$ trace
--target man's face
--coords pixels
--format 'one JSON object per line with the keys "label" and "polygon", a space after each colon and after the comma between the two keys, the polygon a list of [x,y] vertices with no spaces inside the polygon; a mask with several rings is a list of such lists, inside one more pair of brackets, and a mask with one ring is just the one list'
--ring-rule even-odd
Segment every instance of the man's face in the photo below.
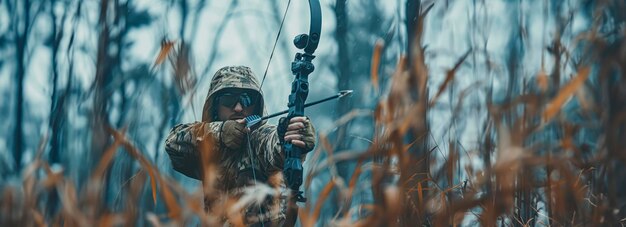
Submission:
{"label": "man's face", "polygon": [[224,91],[220,91],[216,97],[215,103],[217,104],[217,112],[219,121],[242,119],[250,115],[254,114],[260,100],[259,95],[255,92],[249,90],[239,89],[225,89]]}

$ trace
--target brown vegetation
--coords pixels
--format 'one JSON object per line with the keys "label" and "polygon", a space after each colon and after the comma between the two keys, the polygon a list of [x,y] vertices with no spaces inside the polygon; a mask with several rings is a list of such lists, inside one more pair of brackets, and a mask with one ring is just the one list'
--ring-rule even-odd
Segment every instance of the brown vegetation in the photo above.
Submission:
{"label": "brown vegetation", "polygon": [[[613,226],[626,224],[626,145],[626,77],[626,33],[623,26],[610,35],[599,31],[597,23],[592,30],[579,36],[578,45],[569,49],[556,38],[551,46],[557,67],[552,73],[537,72],[533,80],[523,82],[520,94],[512,94],[505,101],[496,103],[488,96],[483,100],[487,105],[487,120],[480,133],[481,142],[476,150],[465,150],[459,141],[447,141],[449,149],[443,160],[432,158],[432,152],[440,148],[427,143],[429,134],[428,113],[455,80],[458,69],[473,51],[468,51],[456,61],[433,97],[428,97],[428,81],[430,77],[422,47],[414,44],[407,57],[400,58],[394,75],[379,75],[379,64],[384,48],[382,42],[377,43],[372,58],[371,79],[374,90],[379,91],[382,76],[391,78],[391,87],[379,101],[373,113],[375,131],[370,148],[360,153],[333,153],[333,146],[325,134],[320,134],[320,143],[305,164],[310,165],[304,188],[309,187],[312,178],[325,169],[333,170],[337,162],[354,161],[357,167],[351,179],[343,179],[334,174],[317,198],[309,197],[298,217],[304,227],[318,223],[323,203],[341,203],[349,207],[357,187],[357,177],[366,172],[371,173],[371,185],[366,185],[373,193],[375,203],[359,206],[366,215],[355,221],[348,211],[330,222],[341,226],[412,226],[423,225],[446,226],[466,224],[496,225]],[[65,176],[62,169],[53,170],[42,156],[46,142],[41,146],[33,162],[23,168],[18,184],[4,184],[0,196],[0,226],[89,226],[136,225],[144,220],[155,226],[177,226],[196,221],[209,226],[224,222],[224,216],[234,225],[244,225],[238,209],[243,205],[237,199],[220,194],[212,189],[218,171],[216,157],[211,151],[211,141],[202,144],[203,187],[192,193],[187,192],[174,180],[162,173],[125,135],[125,129],[113,129],[106,124],[103,133],[112,139],[98,158],[98,162],[88,179],[77,186],[76,180]],[[140,166],[140,170],[124,184],[116,199],[121,205],[114,209],[107,207],[103,191],[107,172],[117,152],[127,152]],[[188,45],[165,41],[155,63],[159,65],[168,59],[175,70],[175,84],[182,94],[195,88],[195,77],[189,75]],[[368,111],[353,110],[335,123],[340,126],[359,116],[368,115]],[[142,208],[147,191],[152,204],[164,203],[166,210]],[[44,204],[52,196],[59,196],[59,208],[52,211]],[[222,209],[204,210],[204,196],[212,204],[221,204]],[[560,60],[576,52],[580,58],[570,65]],[[335,189],[339,191],[341,201],[329,201],[329,194]],[[418,23],[414,43],[421,43],[422,25]],[[561,75],[563,67],[571,67],[578,73],[569,76]],[[572,121],[567,110],[583,116],[584,121]],[[462,105],[464,92],[460,92],[457,107]],[[464,118],[456,111],[451,118]],[[598,23],[607,18],[596,15]],[[256,198],[247,198],[246,204],[254,202]],[[325,160],[320,160],[321,152],[326,154]],[[470,162],[480,162],[480,169]],[[579,103],[572,109],[567,106]]]}

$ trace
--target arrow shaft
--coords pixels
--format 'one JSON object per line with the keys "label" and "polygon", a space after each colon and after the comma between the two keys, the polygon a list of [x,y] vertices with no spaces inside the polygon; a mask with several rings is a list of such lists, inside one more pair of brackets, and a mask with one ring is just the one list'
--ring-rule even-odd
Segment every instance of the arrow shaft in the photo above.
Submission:
{"label": "arrow shaft", "polygon": [[[339,94],[313,102],[307,103],[304,106],[305,108],[308,107],[334,99],[338,98],[342,96],[342,94]],[[289,110],[286,110],[279,112],[269,115],[262,117],[261,120],[265,120],[268,119],[285,114],[289,112]]]}

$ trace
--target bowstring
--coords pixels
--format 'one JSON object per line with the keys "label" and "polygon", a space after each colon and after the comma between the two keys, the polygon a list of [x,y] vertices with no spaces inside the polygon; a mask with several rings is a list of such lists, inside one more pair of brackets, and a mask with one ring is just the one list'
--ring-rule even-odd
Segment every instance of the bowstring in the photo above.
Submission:
{"label": "bowstring", "polygon": [[[252,148],[250,140],[250,132],[248,131],[246,132],[247,140],[247,148],[248,156],[251,166],[253,178],[254,186],[256,189],[257,185],[257,180],[255,170],[257,165],[256,164],[254,161],[252,152]],[[265,215],[265,214],[261,205],[261,203],[259,203],[257,204],[259,211],[259,213],[255,215],[259,216],[260,214]],[[264,227],[264,221],[260,221],[262,227]]]}
{"label": "bowstring", "polygon": [[266,78],[269,67],[272,59],[275,52],[275,49],[281,33],[289,7],[290,7],[291,0],[289,0],[286,8],[283,15],[279,29],[279,30],[275,39],[271,53],[265,69],[261,83],[259,90],[261,90],[263,86],[265,78]]}
{"label": "bowstring", "polygon": [[[279,25],[279,30],[275,39],[272,50],[265,69],[259,90],[262,90],[263,85],[266,78],[267,74],[271,61],[273,58],[275,51],[285,20],[287,13],[291,3],[291,0],[289,0],[286,7],[282,17],[280,27]],[[247,146],[248,156],[250,160],[250,162],[252,166],[252,172],[255,188],[257,183],[256,173],[255,169],[256,165],[253,158],[252,151],[252,147],[250,141],[250,132],[246,132],[248,138],[247,141]],[[261,206],[261,203],[258,203],[259,212],[263,213],[263,210]],[[264,226],[264,221],[261,221],[261,225]]]}

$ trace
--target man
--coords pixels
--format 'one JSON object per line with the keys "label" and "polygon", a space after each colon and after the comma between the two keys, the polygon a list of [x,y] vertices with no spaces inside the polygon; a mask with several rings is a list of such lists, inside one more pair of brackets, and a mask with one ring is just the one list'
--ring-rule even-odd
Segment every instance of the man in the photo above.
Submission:
{"label": "man", "polygon": [[[250,68],[243,66],[232,66],[222,68],[216,72],[212,80],[203,109],[202,122],[198,122],[178,125],[173,128],[166,140],[166,150],[171,160],[174,169],[192,178],[203,180],[206,194],[207,184],[215,185],[216,190],[229,195],[240,196],[246,186],[254,185],[258,182],[267,183],[285,192],[285,183],[281,176],[285,156],[282,147],[282,142],[290,142],[294,145],[303,148],[308,152],[314,148],[316,137],[314,128],[307,117],[296,117],[291,119],[286,129],[279,129],[275,126],[262,122],[250,129],[245,127],[245,117],[254,114],[261,116],[265,113],[264,100],[257,80]],[[249,206],[243,210],[244,224],[254,225],[280,224],[285,220],[286,203],[284,195],[277,206],[271,199],[261,205]],[[211,152],[218,152],[215,156],[218,173],[215,182],[207,182],[206,174],[215,174],[208,171],[203,172],[200,162],[203,150],[200,146],[202,142],[210,139]],[[205,194],[205,208],[211,209],[207,197],[213,196]]]}

